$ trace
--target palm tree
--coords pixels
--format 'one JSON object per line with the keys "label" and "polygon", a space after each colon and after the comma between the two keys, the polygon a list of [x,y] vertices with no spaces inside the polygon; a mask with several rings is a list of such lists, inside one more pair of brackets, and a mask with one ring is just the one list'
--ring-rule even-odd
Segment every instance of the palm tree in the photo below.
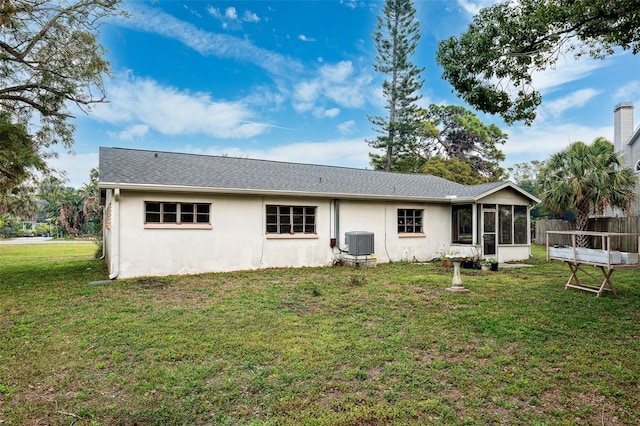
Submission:
{"label": "palm tree", "polygon": [[[599,137],[590,145],[580,142],[575,142],[562,151],[555,154],[546,162],[539,175],[540,195],[543,207],[557,215],[572,210],[576,218],[576,231],[586,231],[591,212],[602,213],[606,207],[628,208],[633,196],[633,192],[636,182],[633,170],[624,167],[621,159],[614,149],[614,145],[605,138]],[[581,247],[587,247],[589,242],[587,236],[579,234],[577,243]]]}

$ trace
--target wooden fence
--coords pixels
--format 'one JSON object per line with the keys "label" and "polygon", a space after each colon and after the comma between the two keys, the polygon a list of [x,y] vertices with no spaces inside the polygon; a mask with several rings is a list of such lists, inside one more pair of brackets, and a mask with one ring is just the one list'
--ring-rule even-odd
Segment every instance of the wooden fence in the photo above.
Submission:
{"label": "wooden fence", "polygon": [[[592,218],[589,222],[587,231],[637,234],[640,233],[640,217],[621,217],[619,218]],[[573,221],[555,220],[548,220],[537,220],[535,223],[535,233],[534,244],[546,245],[546,231],[567,231],[576,229]],[[638,252],[638,244],[637,237],[630,236],[626,237],[611,237],[612,250],[631,252]],[[572,244],[567,235],[550,234],[549,244],[553,246],[562,246]],[[600,238],[594,238],[592,242],[592,248],[600,248]]]}

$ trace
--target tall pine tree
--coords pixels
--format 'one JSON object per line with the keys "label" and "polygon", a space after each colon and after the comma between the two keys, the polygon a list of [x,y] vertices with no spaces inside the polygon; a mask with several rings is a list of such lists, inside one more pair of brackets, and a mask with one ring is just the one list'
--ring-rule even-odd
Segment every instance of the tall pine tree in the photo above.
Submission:
{"label": "tall pine tree", "polygon": [[[420,75],[424,68],[419,68],[411,62],[411,57],[415,52],[420,37],[419,22],[414,19],[416,11],[411,0],[386,0],[382,13],[378,18],[373,37],[378,53],[374,67],[377,72],[383,73],[387,76],[382,87],[386,103],[385,108],[388,112],[388,116],[368,116],[369,120],[380,135],[374,140],[368,142],[371,147],[386,150],[385,170],[390,171],[394,168],[394,156],[403,151],[403,147],[412,144],[416,136],[416,130],[420,125],[417,115],[418,108],[415,102],[421,97],[417,92],[421,89],[423,81]],[[381,157],[373,153],[372,158],[374,166],[381,163],[375,159]]]}

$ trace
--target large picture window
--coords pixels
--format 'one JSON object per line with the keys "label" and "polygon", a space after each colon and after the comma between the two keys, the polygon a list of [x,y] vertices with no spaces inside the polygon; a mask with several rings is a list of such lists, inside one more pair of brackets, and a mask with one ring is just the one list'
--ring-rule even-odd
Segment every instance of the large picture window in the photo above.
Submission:
{"label": "large picture window", "polygon": [[266,205],[266,230],[267,234],[316,234],[316,207],[308,206],[296,206]]}
{"label": "large picture window", "polygon": [[452,243],[461,244],[472,244],[473,240],[473,209],[471,204],[465,204],[463,205],[456,205],[452,206]]}
{"label": "large picture window", "polygon": [[398,209],[397,224],[398,233],[423,233],[423,210],[413,209]]}
{"label": "large picture window", "polygon": [[207,203],[189,203],[167,202],[145,202],[145,224],[201,224],[203,225],[211,223],[210,218],[211,205]]}

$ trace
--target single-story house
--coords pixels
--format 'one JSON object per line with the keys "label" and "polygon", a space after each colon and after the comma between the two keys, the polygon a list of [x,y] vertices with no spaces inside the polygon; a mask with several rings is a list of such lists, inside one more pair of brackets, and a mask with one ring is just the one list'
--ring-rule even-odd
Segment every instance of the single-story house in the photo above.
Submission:
{"label": "single-story house", "polygon": [[144,276],[158,276],[279,267],[328,266],[344,256],[375,258],[378,263],[393,261],[427,261],[452,252],[471,255],[478,251],[484,257],[494,257],[501,261],[523,260],[530,256],[530,208],[538,199],[509,181],[467,186],[425,174],[404,174],[361,169],[216,156],[102,147],[99,156],[99,184],[104,212],[104,251],[111,279]]}

